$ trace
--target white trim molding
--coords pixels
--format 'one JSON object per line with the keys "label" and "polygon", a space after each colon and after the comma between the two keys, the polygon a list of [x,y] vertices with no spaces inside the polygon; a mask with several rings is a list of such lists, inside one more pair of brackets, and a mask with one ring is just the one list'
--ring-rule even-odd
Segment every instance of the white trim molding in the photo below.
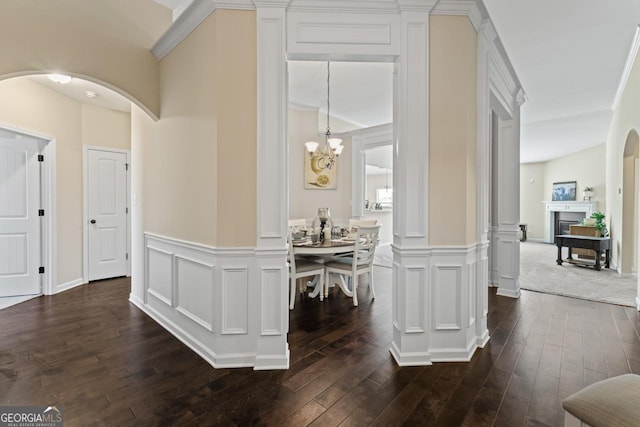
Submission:
{"label": "white trim molding", "polygon": [[133,289],[129,300],[140,308],[216,368],[249,367],[256,369],[286,369],[289,365],[289,352],[286,340],[288,329],[288,310],[282,310],[286,305],[288,288],[287,283],[286,250],[259,251],[254,248],[216,248],[149,233],[144,233],[144,285],[142,295]]}
{"label": "white trim molding", "polygon": [[485,258],[484,248],[479,264],[487,263],[487,267],[478,267],[487,273],[479,272],[478,301],[487,301],[487,286],[498,286],[498,294],[516,298],[520,296],[519,279],[519,241],[517,233],[520,213],[519,208],[520,107],[527,98],[496,31],[483,5],[479,3],[483,18],[478,28],[477,55],[477,118],[477,241],[489,245]]}
{"label": "white trim molding", "polygon": [[41,207],[45,209],[45,215],[42,223],[41,240],[42,264],[45,268],[45,272],[42,276],[41,287],[41,293],[45,295],[52,295],[59,292],[57,282],[57,249],[57,229],[56,177],[57,159],[57,142],[54,137],[0,122],[0,132],[8,131],[13,134],[17,134],[41,140],[45,144],[42,153],[45,159],[42,164]]}
{"label": "white trim molding", "polygon": [[62,284],[57,285],[56,289],[56,293],[63,292],[71,289],[84,284],[86,283],[83,278],[79,278]]}

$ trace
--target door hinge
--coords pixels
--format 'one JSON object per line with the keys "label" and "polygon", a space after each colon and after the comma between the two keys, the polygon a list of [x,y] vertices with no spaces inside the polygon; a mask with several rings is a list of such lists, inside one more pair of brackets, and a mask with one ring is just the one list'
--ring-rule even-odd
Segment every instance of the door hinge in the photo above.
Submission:
{"label": "door hinge", "polygon": [[43,162],[44,160],[44,155],[40,154],[38,154],[37,158],[39,162]]}
{"label": "door hinge", "polygon": [[43,209],[39,209],[38,212],[38,216],[42,217],[43,216],[45,215],[45,210]]}
{"label": "door hinge", "polygon": [[125,213],[128,214],[129,212],[129,210],[127,206],[125,209]]}
{"label": "door hinge", "polygon": [[45,272],[45,268],[44,266],[40,266],[39,269],[39,274],[44,274]]}
{"label": "door hinge", "polygon": [[127,170],[128,172],[129,168],[129,164],[127,163],[125,163],[125,170]]}
{"label": "door hinge", "polygon": [[130,254],[126,253],[125,258],[127,261],[129,259],[129,255]]}

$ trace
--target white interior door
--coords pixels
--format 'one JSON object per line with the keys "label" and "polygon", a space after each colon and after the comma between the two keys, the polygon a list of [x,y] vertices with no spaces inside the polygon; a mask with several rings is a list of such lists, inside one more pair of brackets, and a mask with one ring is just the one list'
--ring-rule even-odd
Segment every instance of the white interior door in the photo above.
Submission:
{"label": "white interior door", "polygon": [[88,184],[87,194],[88,198],[88,281],[127,275],[127,157],[125,153],[106,151],[90,148],[87,152],[88,166],[87,172]]}
{"label": "white interior door", "polygon": [[40,203],[40,164],[37,159],[41,148],[40,143],[33,141],[22,141],[14,139],[0,139],[0,297],[41,294],[41,287],[39,269],[41,265],[41,219],[39,215]]}

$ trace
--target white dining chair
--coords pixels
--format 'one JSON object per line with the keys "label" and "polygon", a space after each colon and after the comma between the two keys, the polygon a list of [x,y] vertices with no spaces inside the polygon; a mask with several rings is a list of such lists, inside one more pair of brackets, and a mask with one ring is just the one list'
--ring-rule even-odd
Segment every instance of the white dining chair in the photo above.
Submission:
{"label": "white dining chair", "polygon": [[[306,219],[294,219],[288,221],[289,229],[289,252],[288,256],[289,266],[290,296],[290,309],[294,309],[296,294],[296,283],[302,278],[316,276],[316,279],[321,282],[320,285],[322,285],[325,274],[324,265],[316,261],[316,257],[298,257],[294,254],[291,232],[306,228]],[[298,287],[298,291],[301,295],[306,291],[307,283],[300,282]]]}
{"label": "white dining chair", "polygon": [[[328,286],[330,273],[337,274],[342,282],[342,289],[348,288],[351,294],[354,306],[358,306],[357,289],[360,275],[368,273],[370,291],[373,299],[375,298],[375,293],[372,273],[375,250],[378,240],[380,225],[360,225],[357,231],[354,252],[350,255],[338,258],[324,265],[327,277],[325,285]],[[348,278],[351,283],[350,288],[345,284],[345,278]]]}
{"label": "white dining chair", "polygon": [[364,225],[364,226],[377,225],[378,221],[375,219],[368,220],[358,219],[350,219],[349,222],[349,230],[356,227]]}

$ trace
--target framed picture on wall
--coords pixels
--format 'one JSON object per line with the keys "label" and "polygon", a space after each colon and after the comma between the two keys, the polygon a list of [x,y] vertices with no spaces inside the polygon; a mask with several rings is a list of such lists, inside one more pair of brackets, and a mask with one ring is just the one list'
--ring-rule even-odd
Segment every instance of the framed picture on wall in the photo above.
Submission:
{"label": "framed picture on wall", "polygon": [[552,201],[576,201],[576,181],[568,181],[566,182],[557,182],[553,183]]}
{"label": "framed picture on wall", "polygon": [[333,190],[337,189],[337,181],[338,157],[328,154],[320,152],[309,153],[305,150],[304,185],[304,189],[316,189]]}

